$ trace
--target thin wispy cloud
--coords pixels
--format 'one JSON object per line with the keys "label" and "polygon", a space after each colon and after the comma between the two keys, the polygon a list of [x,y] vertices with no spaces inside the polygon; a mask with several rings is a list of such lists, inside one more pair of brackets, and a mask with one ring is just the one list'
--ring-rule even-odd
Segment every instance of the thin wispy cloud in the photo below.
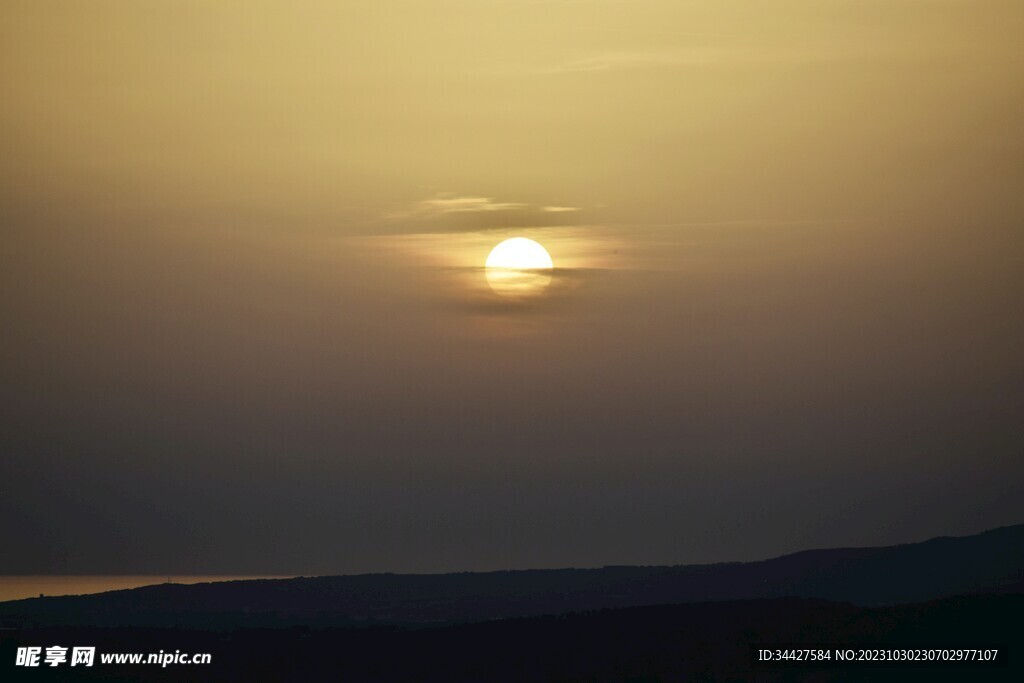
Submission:
{"label": "thin wispy cloud", "polygon": [[384,218],[391,219],[426,218],[456,213],[476,213],[510,211],[526,208],[527,204],[516,202],[497,201],[489,197],[470,195],[460,195],[452,193],[443,193],[430,198],[421,200],[406,208],[388,213]]}
{"label": "thin wispy cloud", "polygon": [[463,232],[467,230],[482,230],[515,227],[546,227],[565,224],[567,216],[582,212],[583,208],[564,205],[538,205],[522,202],[500,200],[492,197],[444,193],[420,200],[403,209],[391,212],[382,217],[383,222],[390,224],[389,232]]}
{"label": "thin wispy cloud", "polygon": [[496,202],[493,198],[472,196],[445,196],[421,201],[418,206],[421,211],[443,213],[460,212],[503,211],[526,207],[525,204],[513,202]]}

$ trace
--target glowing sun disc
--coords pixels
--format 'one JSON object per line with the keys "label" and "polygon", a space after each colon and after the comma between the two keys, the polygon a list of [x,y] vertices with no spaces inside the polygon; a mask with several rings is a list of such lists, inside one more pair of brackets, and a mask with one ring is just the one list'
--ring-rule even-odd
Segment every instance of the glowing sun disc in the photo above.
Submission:
{"label": "glowing sun disc", "polygon": [[553,265],[552,259],[543,246],[531,239],[520,237],[516,237],[505,240],[493,248],[488,257],[485,264],[487,268],[526,269],[551,269]]}
{"label": "glowing sun disc", "polygon": [[542,245],[527,238],[518,237],[505,240],[493,248],[486,261],[486,274],[488,283],[494,292],[502,296],[519,297],[531,296],[541,293],[551,281],[550,271],[553,267],[552,259]]}

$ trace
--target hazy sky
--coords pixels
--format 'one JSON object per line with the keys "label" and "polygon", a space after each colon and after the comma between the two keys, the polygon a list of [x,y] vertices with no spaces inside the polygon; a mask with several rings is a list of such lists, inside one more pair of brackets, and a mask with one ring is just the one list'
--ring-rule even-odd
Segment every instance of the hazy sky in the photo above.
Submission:
{"label": "hazy sky", "polygon": [[[0,573],[345,573],[701,562],[760,558],[815,546],[887,544],[1024,522],[1024,4],[1017,0],[721,0],[482,0],[306,2],[31,2],[0,8]],[[489,289],[481,266],[495,243],[521,234],[546,246],[556,267],[548,289],[528,301],[504,298]]]}

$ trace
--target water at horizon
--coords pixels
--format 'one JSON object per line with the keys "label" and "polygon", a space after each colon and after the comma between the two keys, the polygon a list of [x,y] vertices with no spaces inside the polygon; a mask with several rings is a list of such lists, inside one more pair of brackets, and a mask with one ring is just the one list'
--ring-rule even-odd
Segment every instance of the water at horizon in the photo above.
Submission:
{"label": "water at horizon", "polygon": [[0,575],[0,601],[14,600],[33,597],[89,594],[166,583],[192,584],[209,582],[254,579],[292,578],[293,576],[275,575],[80,575]]}

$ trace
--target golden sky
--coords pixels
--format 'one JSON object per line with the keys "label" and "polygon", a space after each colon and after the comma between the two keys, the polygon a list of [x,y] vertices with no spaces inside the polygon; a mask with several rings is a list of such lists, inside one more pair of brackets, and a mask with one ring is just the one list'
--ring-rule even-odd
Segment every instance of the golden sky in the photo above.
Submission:
{"label": "golden sky", "polygon": [[212,211],[234,207],[343,233],[438,196],[487,197],[498,203],[580,207],[624,223],[723,220],[806,220],[871,217],[934,201],[936,191],[1000,181],[1019,146],[1020,2],[910,0],[741,2],[473,0],[271,3],[267,2],[4,2],[2,78],[5,188],[65,197],[101,211],[111,205]]}
{"label": "golden sky", "polygon": [[[1021,521],[1010,482],[1020,481],[1024,182],[1024,4],[1018,0],[483,0],[300,2],[22,1],[0,5],[0,366],[12,477],[23,483],[0,506],[22,551],[16,571],[180,572],[181,547],[195,548],[197,572],[295,572],[470,568],[756,558],[818,543],[892,542]],[[480,268],[493,245],[518,234],[545,244],[557,270],[544,296],[526,304],[502,300],[487,288]],[[73,540],[97,523],[170,545],[78,547]],[[262,521],[295,562],[261,565],[252,516],[282,508],[293,512]],[[328,560],[291,531],[300,523],[360,550]],[[868,500],[874,521],[897,519],[882,539],[851,520]],[[56,490],[64,507],[45,507]]]}

